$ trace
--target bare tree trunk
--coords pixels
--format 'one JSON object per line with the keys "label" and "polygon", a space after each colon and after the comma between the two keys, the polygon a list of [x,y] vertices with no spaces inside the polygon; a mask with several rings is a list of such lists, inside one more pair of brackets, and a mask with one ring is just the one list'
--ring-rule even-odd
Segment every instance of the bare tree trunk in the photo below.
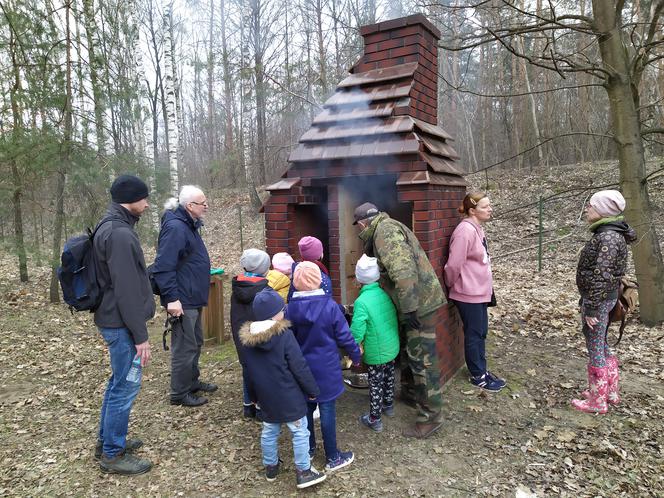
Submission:
{"label": "bare tree trunk", "polygon": [[[11,160],[11,168],[14,192],[13,193],[14,227],[15,241],[19,262],[19,274],[21,282],[28,282],[27,258],[24,239],[22,204],[23,188],[21,176],[19,172],[16,161],[13,157]],[[22,132],[23,127],[21,109],[19,105],[19,101],[18,94],[21,90],[21,86],[19,62],[17,59],[17,43],[13,31],[10,30],[9,44],[12,61],[12,67],[14,80],[10,90],[10,97],[13,121],[13,127],[12,134],[16,141]]]}
{"label": "bare tree trunk", "polygon": [[251,0],[251,12],[252,24],[251,24],[254,53],[254,69],[256,100],[256,160],[258,168],[258,183],[263,185],[266,181],[266,144],[267,140],[266,133],[266,93],[264,55],[264,43],[262,29],[262,0]]}
{"label": "bare tree trunk", "polygon": [[225,4],[226,0],[221,0],[220,5],[220,14],[222,53],[222,59],[224,91],[224,151],[227,162],[230,156],[234,162],[229,165],[234,186],[241,182],[241,171],[239,166],[240,162],[234,155],[235,144],[234,143],[233,118],[233,86],[226,30],[226,21]]}
{"label": "bare tree trunk", "polygon": [[171,194],[176,198],[179,190],[178,158],[178,145],[179,141],[178,132],[178,125],[176,109],[176,98],[174,84],[174,72],[172,52],[171,12],[167,9],[164,15],[164,20],[163,24],[164,32],[164,70],[165,74],[164,79],[167,115],[168,127],[168,149],[170,176],[170,184]]}
{"label": "bare tree trunk", "polygon": [[630,74],[630,63],[627,49],[623,43],[620,31],[620,17],[616,15],[614,2],[610,0],[592,0],[601,56],[605,69],[611,72],[612,76],[607,79],[605,86],[609,96],[609,108],[615,131],[614,138],[618,152],[621,190],[627,202],[625,214],[628,221],[637,232],[639,239],[632,247],[637,277],[640,288],[639,294],[641,319],[644,324],[651,326],[664,321],[664,265],[657,234],[654,229],[652,207],[649,199],[643,143],[633,84]]}
{"label": "bare tree trunk", "polygon": [[59,264],[59,257],[61,250],[61,242],[64,219],[64,195],[66,179],[66,171],[71,158],[72,134],[73,127],[72,110],[72,88],[71,73],[72,69],[71,58],[70,3],[65,0],[65,31],[66,53],[65,105],[64,112],[64,126],[61,163],[57,174],[56,197],[56,211],[54,223],[52,250],[52,270],[49,295],[51,304],[60,302],[59,291],[59,284],[56,271]]}
{"label": "bare tree trunk", "polygon": [[[84,23],[87,40],[90,76],[90,82],[92,87],[94,104],[95,124],[98,157],[102,164],[106,165],[105,134],[104,123],[105,101],[104,94],[102,90],[99,75],[99,68],[103,67],[101,55],[98,48],[97,40],[98,39],[93,0],[83,0]],[[112,171],[108,174],[112,177]]]}

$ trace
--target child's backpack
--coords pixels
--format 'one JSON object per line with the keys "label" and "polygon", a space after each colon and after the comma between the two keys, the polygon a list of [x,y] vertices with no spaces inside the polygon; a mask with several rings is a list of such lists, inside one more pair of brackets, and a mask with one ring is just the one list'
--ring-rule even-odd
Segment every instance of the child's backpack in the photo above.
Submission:
{"label": "child's backpack", "polygon": [[107,218],[100,221],[94,231],[87,227],[86,233],[72,237],[65,242],[61,258],[61,265],[57,270],[57,274],[63,294],[64,301],[69,305],[70,311],[81,311],[88,310],[93,313],[98,307],[103,296],[103,291],[100,287],[97,278],[97,265],[93,247],[93,238],[102,224],[114,218]]}
{"label": "child's backpack", "polygon": [[607,333],[610,323],[615,322],[620,322],[619,335],[614,347],[619,343],[622,337],[625,326],[626,316],[634,310],[638,303],[638,284],[635,280],[622,276],[620,282],[618,296],[618,300],[609,314],[609,325],[607,325]]}

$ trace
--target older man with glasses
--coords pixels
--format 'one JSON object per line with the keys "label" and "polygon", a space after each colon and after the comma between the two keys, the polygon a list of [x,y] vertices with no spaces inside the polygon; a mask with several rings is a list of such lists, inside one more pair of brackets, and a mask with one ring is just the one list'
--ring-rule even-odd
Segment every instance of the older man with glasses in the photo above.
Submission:
{"label": "older man with glasses", "polygon": [[187,184],[182,189],[177,199],[171,198],[166,203],[159,236],[158,250],[152,270],[155,282],[160,292],[161,302],[170,316],[178,319],[172,324],[171,347],[171,381],[170,404],[193,407],[200,406],[208,402],[208,398],[194,394],[200,391],[209,393],[218,390],[216,385],[200,381],[199,361],[203,338],[201,319],[202,308],[207,305],[210,279],[210,261],[207,249],[200,234],[200,228],[203,224],[203,219],[209,207],[204,193],[200,188]]}

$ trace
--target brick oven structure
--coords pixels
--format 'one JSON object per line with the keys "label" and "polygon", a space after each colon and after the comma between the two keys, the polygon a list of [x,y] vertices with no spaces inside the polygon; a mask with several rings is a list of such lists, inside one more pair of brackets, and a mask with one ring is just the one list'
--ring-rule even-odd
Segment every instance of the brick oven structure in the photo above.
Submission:
{"label": "brick oven structure", "polygon": [[[458,155],[449,143],[451,138],[437,123],[437,42],[441,33],[423,16],[418,14],[360,28],[365,44],[363,57],[350,69],[350,75],[340,82],[290,156],[290,165],[280,181],[268,187],[270,196],[263,207],[266,220],[266,243],[269,254],[285,251],[298,258],[297,242],[304,235],[313,235],[322,240],[325,248],[324,262],[330,270],[335,299],[342,304],[352,303],[360,291],[354,281],[354,266],[363,251],[356,227],[352,225],[354,207],[369,200],[412,229],[420,241],[441,281],[450,235],[459,220],[457,209],[465,194],[466,183],[456,162]],[[463,335],[458,316],[449,305],[440,309],[437,331],[437,348],[441,363],[441,379],[445,383],[463,363]]]}

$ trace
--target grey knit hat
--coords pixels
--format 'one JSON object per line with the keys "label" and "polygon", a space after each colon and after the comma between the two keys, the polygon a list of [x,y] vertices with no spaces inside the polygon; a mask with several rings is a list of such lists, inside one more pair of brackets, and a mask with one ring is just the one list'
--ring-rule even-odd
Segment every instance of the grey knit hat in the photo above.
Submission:
{"label": "grey knit hat", "polygon": [[251,248],[244,251],[240,259],[240,264],[246,271],[262,275],[266,274],[269,269],[271,264],[269,255],[264,251],[255,248]]}

